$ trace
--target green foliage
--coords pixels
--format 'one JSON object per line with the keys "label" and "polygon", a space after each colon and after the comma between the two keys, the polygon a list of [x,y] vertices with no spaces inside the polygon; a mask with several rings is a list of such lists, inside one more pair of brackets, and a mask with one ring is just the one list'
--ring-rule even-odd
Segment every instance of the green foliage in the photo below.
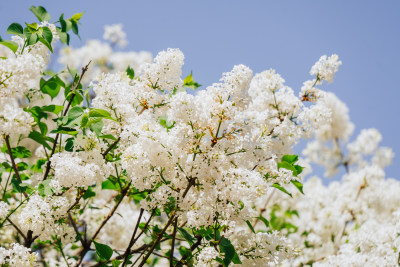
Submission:
{"label": "green foliage", "polygon": [[281,191],[285,193],[291,197],[292,197],[292,194],[289,192],[283,187],[278,183],[275,183],[271,186],[275,188],[276,188]]}
{"label": "green foliage", "polygon": [[227,238],[223,237],[221,240],[221,242],[219,244],[220,252],[224,254],[224,258],[222,260],[218,258],[216,259],[226,267],[230,265],[230,263],[239,264],[243,263],[241,262],[237,253],[234,247],[231,243]]}
{"label": "green foliage", "polygon": [[[10,149],[14,158],[29,158],[31,155],[31,151],[26,148],[22,146],[18,146]],[[9,154],[7,153],[9,153],[7,148],[5,144],[4,144],[2,148],[1,147],[1,152]]]}
{"label": "green foliage", "polygon": [[6,40],[2,41],[1,40],[0,44],[5,46],[12,50],[15,53],[18,49],[18,44],[12,41]]}
{"label": "green foliage", "polygon": [[113,253],[113,250],[107,245],[99,243],[95,241],[93,241],[93,242],[95,246],[96,252],[100,259],[102,260],[106,260],[106,261],[110,260],[111,257]]}
{"label": "green foliage", "polygon": [[187,232],[184,228],[178,227],[177,228],[177,229],[182,237],[191,245],[193,245],[195,242],[196,241],[194,237]]}
{"label": "green foliage", "polygon": [[8,34],[12,34],[17,35],[21,37],[23,36],[23,28],[20,24],[16,23],[12,23],[8,28],[6,32]]}
{"label": "green foliage", "polygon": [[194,81],[192,74],[192,71],[183,81],[183,85],[186,89],[187,88],[195,90],[199,87],[201,86],[201,85]]}
{"label": "green foliage", "polygon": [[40,6],[31,6],[30,9],[34,15],[38,18],[38,20],[42,22],[43,21],[50,21],[51,17],[49,13],[48,13],[44,7]]}
{"label": "green foliage", "polygon": [[129,78],[132,79],[134,78],[135,74],[133,68],[132,69],[129,65],[126,70],[126,72]]}
{"label": "green foliage", "polygon": [[167,116],[160,116],[158,117],[160,125],[167,129],[168,132],[171,129],[175,126],[175,122],[173,121],[174,122],[169,121]]}

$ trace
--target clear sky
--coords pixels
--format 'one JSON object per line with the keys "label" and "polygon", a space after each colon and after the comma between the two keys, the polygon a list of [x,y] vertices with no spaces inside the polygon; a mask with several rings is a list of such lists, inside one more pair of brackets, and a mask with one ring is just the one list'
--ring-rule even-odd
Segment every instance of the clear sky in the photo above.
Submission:
{"label": "clear sky", "polygon": [[256,73],[271,68],[276,69],[297,93],[300,89],[303,81],[310,79],[309,70],[322,54],[338,53],[343,63],[333,84],[321,88],[335,93],[350,107],[350,115],[356,126],[355,135],[363,128],[377,128],[383,135],[383,145],[392,147],[396,155],[393,164],[387,170],[387,176],[400,178],[400,86],[397,80],[400,76],[400,0],[372,1],[367,0],[359,1],[338,0],[334,1],[307,0],[301,1],[256,1],[220,0],[216,1],[170,0],[125,1],[119,0],[40,0],[35,1],[19,0],[0,0],[0,32],[3,37],[7,26],[13,22],[34,21],[34,17],[29,10],[30,5],[43,5],[56,19],[61,12],[67,17],[79,12],[85,11],[80,29],[82,41],[73,37],[72,46],[82,46],[87,39],[102,38],[104,24],[123,23],[130,44],[124,49],[137,51],[146,49],[156,55],[158,51],[171,47],[181,49],[185,55],[184,75],[193,70],[195,80],[204,85],[208,85],[218,80],[223,72],[229,71],[235,64],[246,64]]}

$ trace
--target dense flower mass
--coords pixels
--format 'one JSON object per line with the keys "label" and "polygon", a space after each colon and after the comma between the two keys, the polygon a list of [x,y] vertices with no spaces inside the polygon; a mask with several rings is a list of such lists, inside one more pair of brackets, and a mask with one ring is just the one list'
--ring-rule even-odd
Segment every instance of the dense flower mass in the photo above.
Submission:
{"label": "dense flower mass", "polygon": [[[65,69],[59,73],[47,70],[47,62],[56,41],[68,44],[70,31],[77,33],[81,12],[67,19],[61,16],[56,25],[48,23],[51,17],[43,7],[31,7],[32,11],[40,21],[23,27],[16,22],[9,26],[8,33],[14,34],[11,41],[0,43],[0,110],[1,158],[0,175],[0,266],[117,266],[396,266],[400,244],[400,182],[385,178],[384,167],[390,164],[394,154],[390,148],[378,146],[383,136],[375,129],[362,130],[358,137],[351,139],[354,129],[347,106],[333,93],[321,89],[324,81],[331,82],[341,63],[337,55],[322,56],[309,72],[315,77],[303,83],[299,96],[273,68],[256,74],[248,66],[238,65],[222,75],[220,81],[198,91],[189,91],[200,87],[191,74],[182,78],[183,52],[175,48],[162,51],[153,59],[149,52],[115,52],[115,46],[123,47],[128,42],[120,24],[106,26],[103,38],[108,42],[92,40],[80,48],[63,47],[59,60]],[[345,170],[342,180],[327,184],[317,177],[304,178],[312,173],[311,164],[323,165],[327,177]],[[309,139],[301,157],[294,155],[293,148],[300,142]]]}

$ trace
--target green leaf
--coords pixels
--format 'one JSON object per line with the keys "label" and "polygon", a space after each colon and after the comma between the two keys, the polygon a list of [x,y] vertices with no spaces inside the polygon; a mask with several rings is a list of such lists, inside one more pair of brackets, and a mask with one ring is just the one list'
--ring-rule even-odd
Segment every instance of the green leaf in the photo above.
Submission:
{"label": "green leaf", "polygon": [[28,39],[27,37],[28,41],[28,45],[33,45],[37,43],[39,39],[39,37],[37,33],[31,34],[31,32]]}
{"label": "green leaf", "polygon": [[57,115],[62,111],[64,107],[60,105],[49,105],[47,106],[43,106],[41,109],[42,111],[51,112]]}
{"label": "green leaf", "polygon": [[83,195],[82,197],[86,200],[86,199],[96,196],[96,194],[92,189],[92,187],[88,187],[86,191]]}
{"label": "green leaf", "polygon": [[18,146],[14,148],[11,148],[12,153],[14,158],[29,158],[31,155],[31,151],[26,148],[22,146]]}
{"label": "green leaf", "polygon": [[81,118],[80,127],[83,128],[87,127],[89,120],[88,114],[86,113],[84,113]]}
{"label": "green leaf", "polygon": [[68,121],[73,121],[78,118],[84,114],[84,111],[82,107],[76,107],[78,106],[71,108],[68,113]]}
{"label": "green leaf", "polygon": [[18,44],[12,41],[6,40],[1,42],[0,43],[0,44],[5,46],[12,50],[15,53],[18,49]]}
{"label": "green leaf", "polygon": [[77,22],[73,20],[71,20],[72,29],[73,33],[77,35],[78,36],[79,36],[79,32]]}
{"label": "green leaf", "polygon": [[269,221],[265,218],[262,216],[257,217],[255,218],[258,219],[262,221],[268,229],[269,225]]}
{"label": "green leaf", "polygon": [[189,88],[195,90],[199,87],[201,86],[201,85],[194,81],[192,74],[192,72],[184,79],[183,84],[184,87]]}
{"label": "green leaf", "polygon": [[48,41],[41,37],[39,37],[39,42],[43,43],[52,53],[53,51],[51,44],[51,43],[48,42]]}
{"label": "green leaf", "polygon": [[[52,79],[45,81],[42,77],[41,79],[41,83],[40,90],[44,93],[50,95],[53,100],[56,96],[57,96],[59,92],[61,87],[57,82]],[[42,81],[43,79],[43,83]]]}
{"label": "green leaf", "polygon": [[132,69],[129,65],[126,70],[126,72],[129,78],[132,79],[133,79],[135,74],[133,68]]}
{"label": "green leaf", "polygon": [[107,181],[103,181],[102,184],[102,189],[117,190],[119,187],[111,181],[109,180],[105,180]]}
{"label": "green leaf", "polygon": [[177,228],[177,229],[184,239],[191,245],[193,245],[195,242],[196,241],[195,238],[190,235],[184,228],[178,227]]}
{"label": "green leaf", "polygon": [[49,13],[48,13],[44,7],[40,6],[31,6],[30,9],[33,13],[41,22],[44,21],[50,21],[51,17]]}
{"label": "green leaf", "polygon": [[298,161],[298,156],[296,155],[285,155],[283,156],[281,161],[284,162],[289,162],[287,163],[292,164]]}
{"label": "green leaf", "polygon": [[94,243],[97,255],[102,259],[104,259],[108,261],[111,257],[113,253],[113,251],[109,246],[104,244],[98,243],[95,241],[92,242]]}
{"label": "green leaf", "polygon": [[[123,261],[117,260],[116,259],[111,262],[112,266],[113,267],[119,267],[122,262]],[[131,263],[129,260],[128,263]]]}
{"label": "green leaf", "polygon": [[234,257],[237,263],[241,263],[239,258],[236,252],[234,247],[229,240],[224,237],[223,237],[219,245],[221,254],[222,253],[224,253],[224,258],[223,260],[224,266],[229,266],[230,263],[233,262]]}
{"label": "green leaf", "polygon": [[171,129],[175,126],[175,122],[173,121],[174,122],[168,121],[168,120],[167,116],[160,116],[158,117],[160,125],[167,129],[167,130]]}
{"label": "green leaf", "polygon": [[77,13],[72,16],[71,19],[77,22],[79,21],[84,13],[84,12],[80,13]]}
{"label": "green leaf", "polygon": [[38,24],[36,23],[30,23],[32,24],[25,23],[29,32],[32,33],[36,33],[38,30]]}
{"label": "green leaf", "polygon": [[76,136],[74,135],[78,134],[78,131],[73,128],[67,127],[62,127],[62,126],[55,129],[50,132],[53,133],[66,134]]}
{"label": "green leaf", "polygon": [[304,167],[298,165],[294,165],[294,166],[296,170],[298,175],[301,174],[304,168]]}
{"label": "green leaf", "polygon": [[292,197],[292,194],[289,192],[279,184],[277,183],[275,183],[271,186],[278,189],[283,192],[287,194],[291,197]]}
{"label": "green leaf", "polygon": [[110,119],[110,118],[112,119],[111,115],[108,111],[101,109],[90,109],[89,114],[90,117],[108,118]]}
{"label": "green leaf", "polygon": [[278,171],[281,167],[282,168],[292,171],[293,175],[293,176],[297,177],[297,171],[295,167],[289,163],[285,161],[281,162],[278,162]]}
{"label": "green leaf", "polygon": [[40,133],[36,131],[32,131],[29,135],[28,137],[34,140],[40,144],[41,144],[46,147],[46,148],[50,150],[52,149],[48,143],[46,142],[50,140],[49,139],[45,137]]}
{"label": "green leaf", "polygon": [[60,38],[60,41],[64,44],[69,45],[70,37],[68,33],[59,31],[60,32],[57,32]]}
{"label": "green leaf", "polygon": [[249,227],[254,234],[255,232],[254,228],[249,220],[246,220],[246,222]]}
{"label": "green leaf", "polygon": [[[101,120],[95,121],[92,119],[90,119],[90,125],[89,127],[91,131],[95,133],[95,134],[101,138],[106,138],[105,136],[101,137],[100,137],[102,129],[104,125],[103,121]],[[107,136],[106,134],[107,138],[111,139],[116,140],[116,137],[110,138],[108,134]]]}
{"label": "green leaf", "polygon": [[300,182],[296,180],[291,180],[291,183],[294,184],[297,189],[303,194],[304,194],[303,189],[303,184]]}
{"label": "green leaf", "polygon": [[45,40],[50,44],[52,43],[53,37],[52,30],[51,32],[50,28],[46,27],[42,27],[43,32],[42,35]]}
{"label": "green leaf", "polygon": [[26,187],[22,186],[21,185],[21,184],[18,179],[17,179],[15,175],[14,176],[11,180],[11,183],[15,191],[19,193],[22,193],[26,191]]}
{"label": "green leaf", "polygon": [[14,34],[19,36],[23,36],[23,28],[20,24],[16,23],[12,23],[8,28],[6,33],[9,34]]}
{"label": "green leaf", "polygon": [[53,191],[50,185],[51,181],[52,180],[46,180],[39,184],[38,189],[38,193],[43,197],[54,194],[53,193]]}

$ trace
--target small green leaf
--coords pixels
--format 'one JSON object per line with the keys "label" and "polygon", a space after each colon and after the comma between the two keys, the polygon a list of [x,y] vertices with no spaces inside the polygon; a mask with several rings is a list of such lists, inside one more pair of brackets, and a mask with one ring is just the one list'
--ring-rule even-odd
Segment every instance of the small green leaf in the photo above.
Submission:
{"label": "small green leaf", "polygon": [[303,184],[300,182],[296,180],[291,180],[291,183],[294,184],[297,189],[303,194],[304,194],[303,189]]}
{"label": "small green leaf", "polygon": [[167,129],[167,130],[171,129],[175,126],[175,122],[172,122],[168,120],[167,116],[160,116],[158,117],[160,125]]}
{"label": "small green leaf", "polygon": [[292,194],[289,192],[279,184],[277,183],[275,183],[271,186],[278,189],[283,192],[287,194],[291,197],[292,197]]}
{"label": "small green leaf", "polygon": [[258,219],[262,221],[268,229],[269,225],[269,221],[265,218],[262,216],[257,217],[255,218]]}
{"label": "small green leaf", "polygon": [[12,23],[8,28],[6,33],[9,34],[14,34],[19,36],[23,36],[23,28],[20,24],[16,23]]}
{"label": "small green leaf", "polygon": [[189,88],[195,90],[199,87],[201,86],[201,85],[194,81],[192,74],[192,72],[184,79],[183,84],[184,87]]}
{"label": "small green leaf", "polygon": [[109,246],[104,244],[98,243],[95,241],[93,241],[93,242],[95,246],[96,252],[97,254],[100,258],[108,261],[111,257],[113,253],[113,250]]}
{"label": "small green leaf", "polygon": [[105,180],[107,181],[103,181],[102,184],[102,189],[117,190],[119,187],[111,181],[109,180]]}
{"label": "small green leaf", "polygon": [[287,163],[292,164],[298,161],[298,156],[296,155],[285,155],[283,156],[281,161],[284,162],[289,162]]}
{"label": "small green leaf", "polygon": [[39,42],[43,43],[52,53],[53,51],[52,47],[51,45],[48,41],[41,37],[39,37]]}
{"label": "small green leaf", "polygon": [[57,32],[60,38],[60,41],[64,44],[69,45],[70,37],[68,33],[59,31],[60,32]]}
{"label": "small green leaf", "polygon": [[85,193],[84,193],[82,197],[86,200],[86,199],[96,196],[96,194],[92,189],[92,187],[88,187],[88,188]]}
{"label": "small green leaf", "polygon": [[50,44],[52,43],[53,37],[52,30],[51,32],[50,28],[46,27],[42,27],[43,32],[42,35],[45,40]]}
{"label": "small green leaf", "polygon": [[15,53],[18,49],[18,44],[12,41],[6,40],[1,42],[0,43],[0,44],[5,46],[12,50]]}
{"label": "small green leaf", "polygon": [[40,144],[41,144],[46,147],[46,148],[50,150],[52,149],[48,143],[46,142],[51,140],[45,137],[40,133],[36,131],[32,131],[29,135],[28,137],[34,140]]}
{"label": "small green leaf", "polygon": [[83,108],[76,106],[69,110],[68,115],[68,120],[71,121],[72,121],[78,118],[84,114],[84,112]]}
{"label": "small green leaf", "polygon": [[246,220],[246,222],[249,227],[254,234],[255,232],[254,228],[249,220]]}
{"label": "small green leaf", "polygon": [[12,153],[14,158],[29,158],[31,155],[31,151],[26,148],[22,146],[18,146],[14,148],[11,148]]}
{"label": "small green leaf", "polygon": [[129,65],[126,70],[126,72],[129,78],[132,79],[133,79],[135,74],[133,68],[132,69]]}
{"label": "small green leaf", "polygon": [[281,162],[278,162],[278,171],[281,167],[282,168],[292,171],[293,175],[293,176],[297,177],[297,171],[295,167],[289,163],[285,161]]}
{"label": "small green leaf", "polygon": [[44,21],[50,21],[51,17],[49,13],[48,13],[44,7],[40,6],[31,6],[30,9],[33,13],[41,22]]}
{"label": "small green leaf", "polygon": [[84,13],[85,12],[81,13],[77,13],[72,16],[71,19],[77,22],[79,21]]}
{"label": "small green leaf", "polygon": [[184,239],[191,245],[193,245],[196,240],[195,239],[195,238],[190,235],[184,228],[178,227],[177,228],[177,229]]}
{"label": "small green leaf", "polygon": [[41,109],[42,111],[51,112],[57,115],[62,111],[64,107],[60,105],[49,105],[47,106],[43,106]]}
{"label": "small green leaf", "polygon": [[89,114],[90,117],[94,117],[107,118],[112,118],[110,113],[108,111],[101,109],[90,109]]}
{"label": "small green leaf", "polygon": [[230,263],[234,261],[233,260],[236,261],[233,263],[241,263],[239,258],[236,252],[234,247],[229,240],[224,237],[223,237],[219,245],[221,253],[224,253],[224,258],[223,260],[224,266],[229,266]]}
{"label": "small green leaf", "polygon": [[52,99],[57,96],[60,90],[60,88],[59,84],[54,81],[49,80],[49,81],[43,83],[43,87],[42,85],[40,89],[43,93],[50,95]]}

